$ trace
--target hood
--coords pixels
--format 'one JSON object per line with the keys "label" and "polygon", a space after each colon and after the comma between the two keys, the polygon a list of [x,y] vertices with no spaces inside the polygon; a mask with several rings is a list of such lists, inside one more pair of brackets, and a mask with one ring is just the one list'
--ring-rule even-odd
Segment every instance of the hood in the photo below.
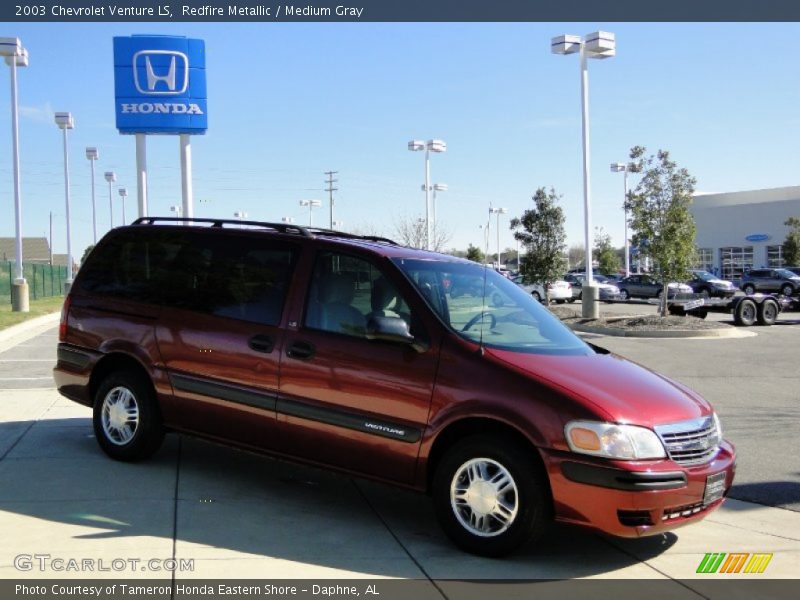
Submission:
{"label": "hood", "polygon": [[733,287],[733,283],[724,280],[718,279],[710,279],[706,282],[716,285],[722,285],[726,287]]}
{"label": "hood", "polygon": [[583,356],[554,356],[487,349],[486,355],[573,398],[601,419],[613,422],[634,424],[646,427],[696,418],[710,414],[713,410],[709,403],[688,388],[662,375],[614,354],[594,354]]}

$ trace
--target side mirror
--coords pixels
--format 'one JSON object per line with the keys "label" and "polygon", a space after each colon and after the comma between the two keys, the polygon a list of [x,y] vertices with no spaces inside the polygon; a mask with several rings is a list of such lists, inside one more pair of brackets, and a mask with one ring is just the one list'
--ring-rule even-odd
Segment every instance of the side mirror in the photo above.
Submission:
{"label": "side mirror", "polygon": [[390,342],[400,343],[412,346],[416,351],[422,353],[428,349],[428,344],[417,339],[409,333],[408,325],[404,319],[397,317],[388,317],[374,316],[369,319],[366,330],[366,338],[369,340],[380,340]]}

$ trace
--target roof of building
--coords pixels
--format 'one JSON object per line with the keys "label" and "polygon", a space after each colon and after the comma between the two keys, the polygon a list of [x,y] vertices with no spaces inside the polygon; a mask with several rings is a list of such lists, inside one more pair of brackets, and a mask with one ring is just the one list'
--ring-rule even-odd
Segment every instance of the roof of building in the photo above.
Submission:
{"label": "roof of building", "polygon": [[[22,254],[24,262],[50,262],[50,251],[48,242],[46,237],[39,237],[35,238],[23,237],[22,242]],[[0,260],[5,261],[16,261],[15,237],[0,237]]]}
{"label": "roof of building", "polygon": [[800,201],[800,186],[788,186],[784,187],[752,190],[722,193],[704,194],[699,194],[694,197],[694,205],[698,208],[708,208],[724,206],[794,201]]}

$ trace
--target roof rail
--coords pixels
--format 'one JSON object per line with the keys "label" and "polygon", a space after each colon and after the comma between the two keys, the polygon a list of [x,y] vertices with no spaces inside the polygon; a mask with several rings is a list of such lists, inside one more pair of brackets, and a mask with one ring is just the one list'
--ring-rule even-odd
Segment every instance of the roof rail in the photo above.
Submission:
{"label": "roof rail", "polygon": [[330,229],[318,228],[306,228],[311,234],[321,236],[339,237],[347,239],[357,239],[382,243],[398,246],[399,244],[392,239],[379,236],[353,234]]}
{"label": "roof rail", "polygon": [[311,233],[305,227],[284,223],[276,223],[256,221],[247,221],[235,219],[224,219],[184,217],[154,217],[149,216],[136,219],[131,225],[152,225],[158,222],[199,223],[210,223],[212,227],[217,227],[222,228],[224,224],[233,225],[246,225],[269,228],[277,231],[281,233],[295,233],[305,237],[311,237]]}

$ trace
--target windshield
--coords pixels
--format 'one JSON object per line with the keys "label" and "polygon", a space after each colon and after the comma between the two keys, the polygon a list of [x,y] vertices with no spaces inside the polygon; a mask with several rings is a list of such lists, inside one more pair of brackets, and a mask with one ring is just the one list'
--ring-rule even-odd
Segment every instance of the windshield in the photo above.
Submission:
{"label": "windshield", "polygon": [[797,277],[797,274],[796,274],[786,269],[781,268],[776,270],[777,273],[784,277],[793,278]]}
{"label": "windshield", "polygon": [[696,278],[706,281],[712,280],[714,279],[719,279],[711,273],[707,271],[693,271]]}
{"label": "windshield", "polygon": [[542,354],[587,355],[594,353],[591,349],[528,293],[516,284],[490,269],[469,263],[423,260],[394,259],[395,264],[406,274],[430,306],[453,331],[463,338],[476,343],[482,342],[486,347],[519,352]]}

